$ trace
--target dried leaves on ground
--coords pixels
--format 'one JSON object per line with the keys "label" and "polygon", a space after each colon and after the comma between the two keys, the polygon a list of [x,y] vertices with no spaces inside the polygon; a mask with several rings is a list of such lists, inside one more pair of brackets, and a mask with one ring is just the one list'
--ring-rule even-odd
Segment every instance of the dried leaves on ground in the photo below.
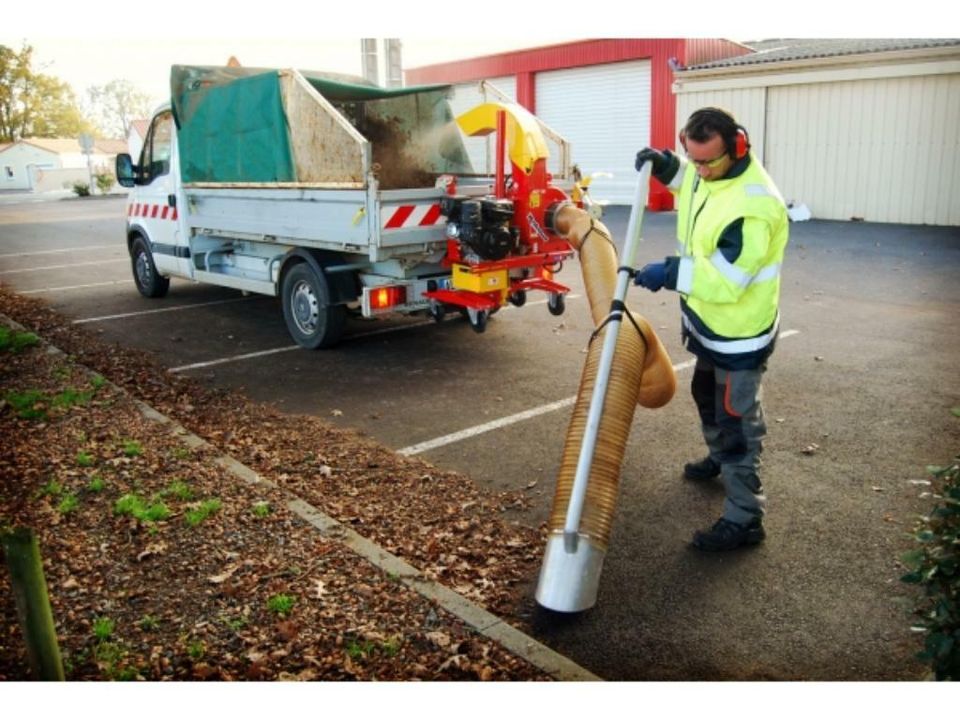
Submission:
{"label": "dried leaves on ground", "polygon": [[[61,356],[30,342],[0,352],[0,431],[5,439],[0,457],[0,525],[32,527],[39,536],[47,582],[68,679],[546,679],[543,674],[304,522],[286,507],[292,493],[411,563],[422,573],[515,623],[539,564],[543,532],[507,521],[506,510],[526,503],[522,493],[485,493],[465,477],[395,453],[373,442],[310,417],[287,415],[232,392],[213,390],[164,372],[143,352],[104,343],[35,300],[0,289],[0,311],[67,353]],[[0,573],[0,681],[30,677],[6,571]],[[214,446],[194,450],[141,412],[133,397],[150,404]],[[246,484],[211,460],[219,453],[230,454],[277,486]]]}

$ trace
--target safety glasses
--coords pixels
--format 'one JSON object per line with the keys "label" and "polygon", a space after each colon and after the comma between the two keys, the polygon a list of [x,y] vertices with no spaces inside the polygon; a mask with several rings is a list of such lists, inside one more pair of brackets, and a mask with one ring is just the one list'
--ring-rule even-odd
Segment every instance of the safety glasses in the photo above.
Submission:
{"label": "safety glasses", "polygon": [[688,160],[696,166],[699,167],[705,167],[709,169],[714,169],[720,166],[724,160],[727,154],[725,151],[715,158],[710,160],[697,160],[689,157],[687,153]]}

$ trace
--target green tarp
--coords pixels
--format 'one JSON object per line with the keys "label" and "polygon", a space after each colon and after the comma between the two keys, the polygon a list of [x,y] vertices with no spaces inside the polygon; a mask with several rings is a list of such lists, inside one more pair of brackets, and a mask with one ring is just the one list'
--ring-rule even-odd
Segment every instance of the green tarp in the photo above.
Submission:
{"label": "green tarp", "polygon": [[[285,114],[278,69],[189,66],[173,66],[171,73],[171,93],[180,149],[183,182],[244,183],[298,182],[290,138],[291,129]],[[372,143],[375,162],[379,162],[402,183],[416,177],[417,187],[431,181],[429,176],[445,172],[471,172],[470,162],[454,126],[446,99],[447,85],[384,89],[354,77],[301,70],[303,77]],[[415,176],[405,172],[415,168]]]}

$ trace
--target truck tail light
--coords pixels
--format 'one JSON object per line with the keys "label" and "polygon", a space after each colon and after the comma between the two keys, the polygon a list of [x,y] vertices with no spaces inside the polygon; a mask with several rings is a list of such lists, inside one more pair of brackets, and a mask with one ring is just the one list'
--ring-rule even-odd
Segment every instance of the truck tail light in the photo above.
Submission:
{"label": "truck tail light", "polygon": [[403,286],[385,286],[376,288],[370,291],[370,308],[375,311],[388,309],[400,305],[406,304],[406,288]]}

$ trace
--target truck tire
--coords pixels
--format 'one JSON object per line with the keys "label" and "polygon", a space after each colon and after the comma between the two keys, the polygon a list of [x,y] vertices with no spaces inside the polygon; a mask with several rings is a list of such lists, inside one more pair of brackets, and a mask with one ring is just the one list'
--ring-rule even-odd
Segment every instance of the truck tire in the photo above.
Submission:
{"label": "truck tire", "polygon": [[326,278],[321,274],[317,274],[308,263],[298,263],[289,270],[284,277],[281,290],[283,314],[289,332],[297,344],[306,349],[316,349],[332,347],[338,343],[343,333],[346,317],[346,308],[342,305],[333,305],[329,303],[330,293]]}
{"label": "truck tire", "polygon": [[146,298],[159,298],[165,296],[169,289],[170,279],[161,275],[157,271],[152,255],[147,242],[143,237],[137,235],[130,249],[133,276],[137,289]]}

